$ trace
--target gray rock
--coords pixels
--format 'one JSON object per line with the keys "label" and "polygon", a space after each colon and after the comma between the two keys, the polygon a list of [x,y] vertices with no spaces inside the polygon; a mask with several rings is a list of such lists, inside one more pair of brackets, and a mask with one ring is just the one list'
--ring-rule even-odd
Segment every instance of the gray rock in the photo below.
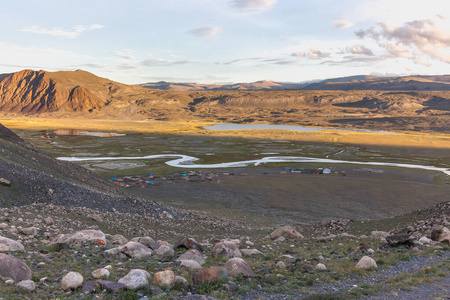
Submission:
{"label": "gray rock", "polygon": [[96,283],[92,281],[85,281],[87,282],[83,282],[82,287],[82,292],[85,293],[94,293],[96,290]]}
{"label": "gray rock", "polygon": [[234,276],[238,275],[249,276],[253,276],[255,275],[252,270],[250,266],[241,258],[237,257],[229,259],[225,264],[225,267],[230,275]]}
{"label": "gray rock", "polygon": [[169,246],[163,245],[156,250],[155,254],[161,257],[165,257],[167,258],[174,257],[175,255],[175,251],[171,248]]}
{"label": "gray rock", "polygon": [[131,289],[133,290],[142,288],[148,285],[150,280],[151,280],[151,276],[147,271],[140,269],[132,269],[127,275],[119,279],[118,282],[123,284],[128,288],[126,289]]}
{"label": "gray rock", "polygon": [[26,293],[33,292],[36,288],[36,287],[35,283],[31,280],[25,280],[21,281],[16,285],[16,289],[18,292],[22,292]]}
{"label": "gray rock", "polygon": [[151,237],[145,236],[147,237],[136,237],[131,239],[130,241],[134,242],[138,242],[144,245],[153,250],[157,250],[159,248],[159,244],[154,241]]}
{"label": "gray rock", "polygon": [[176,277],[174,272],[170,270],[164,270],[166,271],[155,272],[154,277],[153,284],[159,287],[164,288],[172,288],[175,284]]}
{"label": "gray rock", "polygon": [[357,264],[356,267],[358,269],[362,269],[377,268],[377,264],[376,264],[375,260],[368,256],[363,256]]}
{"label": "gray rock", "polygon": [[24,246],[20,243],[11,239],[4,237],[0,236],[0,252],[15,252],[15,251],[19,252],[23,252],[24,250]]}
{"label": "gray rock", "polygon": [[126,244],[122,246],[119,248],[121,252],[130,257],[135,258],[147,258],[151,256],[152,254],[152,250],[140,243],[131,241]]}
{"label": "gray rock", "polygon": [[106,245],[106,237],[104,233],[98,230],[84,230],[69,234],[64,234],[59,236],[52,240],[50,244],[66,245],[71,248],[75,248],[80,246],[84,242],[89,242],[103,246]]}
{"label": "gray rock", "polygon": [[191,249],[183,254],[177,259],[181,261],[184,260],[192,260],[197,262],[198,264],[203,265],[205,262],[203,255],[200,251],[195,249]]}
{"label": "gray rock", "polygon": [[6,186],[10,186],[11,184],[12,183],[8,180],[4,178],[0,178],[0,185]]}
{"label": "gray rock", "polygon": [[82,286],[84,280],[82,275],[80,273],[76,272],[70,272],[64,276],[61,283],[62,284],[62,288],[63,290],[74,289],[78,288]]}
{"label": "gray rock", "polygon": [[12,279],[16,282],[22,281],[23,280],[27,280],[31,279],[31,271],[29,267],[22,260],[6,254],[0,253],[0,276],[4,277],[8,277]]}
{"label": "gray rock", "polygon": [[103,288],[109,291],[116,292],[126,289],[126,285],[122,283],[118,283],[105,280],[97,280],[97,283]]}
{"label": "gray rock", "polygon": [[200,264],[196,261],[192,260],[178,260],[176,261],[180,263],[180,266],[182,266],[192,270],[197,270],[202,268]]}
{"label": "gray rock", "polygon": [[240,251],[235,243],[227,241],[217,243],[213,248],[212,251],[212,255],[215,259],[216,258],[220,256],[227,258],[237,257],[241,257],[242,256]]}

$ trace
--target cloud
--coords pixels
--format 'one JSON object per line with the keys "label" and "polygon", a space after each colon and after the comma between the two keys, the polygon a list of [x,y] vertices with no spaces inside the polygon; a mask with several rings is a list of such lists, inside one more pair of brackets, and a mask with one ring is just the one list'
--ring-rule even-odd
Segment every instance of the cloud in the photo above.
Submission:
{"label": "cloud", "polygon": [[296,53],[292,53],[291,56],[300,57],[305,57],[309,59],[320,59],[330,57],[331,54],[327,52],[323,52],[317,49],[312,48],[307,52],[301,51]]}
{"label": "cloud", "polygon": [[368,48],[362,45],[355,45],[347,49],[347,51],[353,54],[357,54],[362,55],[372,56],[374,55],[372,51]]}
{"label": "cloud", "polygon": [[297,64],[297,61],[293,60],[290,60],[282,58],[283,59],[278,58],[275,58],[271,59],[264,59],[263,62],[270,63],[270,64],[283,65],[290,65]]}
{"label": "cloud", "polygon": [[337,19],[333,21],[333,26],[337,28],[349,28],[353,26],[355,24],[347,20],[343,19]]}
{"label": "cloud", "polygon": [[141,63],[145,66],[149,66],[153,67],[160,66],[162,67],[167,66],[174,66],[190,64],[196,64],[200,62],[190,60],[174,61],[162,59],[149,59],[142,62],[144,63]]}
{"label": "cloud", "polygon": [[250,12],[258,12],[266,10],[271,8],[276,4],[278,0],[231,0],[230,2],[232,6],[240,10]]}
{"label": "cloud", "polygon": [[60,28],[47,29],[36,26],[25,27],[20,30],[24,32],[29,32],[33,33],[50,35],[55,36],[67,38],[75,38],[79,36],[83,32],[92,30],[96,29],[100,29],[104,27],[103,25],[95,24],[93,25],[88,26],[82,25],[76,25],[72,27],[73,31],[62,30],[64,29]]}
{"label": "cloud", "polygon": [[203,38],[212,38],[218,34],[220,32],[221,28],[222,27],[216,26],[208,26],[206,27],[202,27],[194,29],[189,31],[190,34],[196,37]]}
{"label": "cloud", "polygon": [[261,60],[264,58],[260,57],[255,57],[251,58],[246,58],[236,59],[228,62],[222,63],[225,65],[229,65],[237,63],[249,61]]}
{"label": "cloud", "polygon": [[446,63],[450,63],[450,31],[439,27],[434,21],[428,19],[426,20],[416,20],[409,22],[397,27],[390,26],[384,23],[380,23],[375,26],[355,32],[356,36],[362,39],[367,38],[377,41],[380,46],[386,49],[389,55],[396,57],[408,58],[419,64],[424,64],[423,58],[426,57]]}
{"label": "cloud", "polygon": [[112,55],[122,58],[126,60],[135,61],[136,59],[135,55],[134,57],[135,51],[126,49],[128,50],[118,51],[111,52]]}
{"label": "cloud", "polygon": [[345,65],[351,67],[369,66],[370,65],[377,62],[383,61],[384,59],[383,57],[369,56],[352,55],[350,56],[345,56],[340,60],[327,60],[320,63],[323,65],[334,66],[338,66]]}

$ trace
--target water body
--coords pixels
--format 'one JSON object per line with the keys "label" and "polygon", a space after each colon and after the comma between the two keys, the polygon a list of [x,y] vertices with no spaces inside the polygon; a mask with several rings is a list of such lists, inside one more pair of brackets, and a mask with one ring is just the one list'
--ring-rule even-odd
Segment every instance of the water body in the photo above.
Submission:
{"label": "water body", "polygon": [[173,167],[186,168],[198,168],[202,169],[211,168],[225,168],[246,167],[250,165],[258,166],[258,165],[266,163],[283,163],[287,162],[296,163],[314,163],[337,164],[350,164],[365,165],[382,166],[406,168],[428,170],[442,172],[450,176],[450,169],[431,166],[398,163],[380,162],[362,162],[321,158],[287,156],[267,157],[254,160],[250,160],[233,162],[210,164],[194,164],[195,161],[200,159],[192,156],[177,154],[160,154],[158,155],[152,155],[136,157],[59,157],[60,160],[76,162],[77,161],[97,161],[120,160],[134,160],[167,158],[173,160],[166,161],[166,164]]}
{"label": "water body", "polygon": [[364,132],[381,133],[393,133],[386,131],[377,131],[362,129],[341,129],[333,128],[311,127],[307,127],[296,125],[282,125],[260,124],[231,124],[225,123],[227,124],[219,124],[203,127],[204,129],[209,130],[240,130],[253,129],[276,130],[286,130],[306,132],[312,132],[328,130],[339,131]]}

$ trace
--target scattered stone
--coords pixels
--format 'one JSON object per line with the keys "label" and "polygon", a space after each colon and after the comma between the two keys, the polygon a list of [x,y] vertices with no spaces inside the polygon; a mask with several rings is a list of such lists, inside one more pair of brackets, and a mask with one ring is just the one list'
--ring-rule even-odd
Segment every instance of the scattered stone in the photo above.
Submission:
{"label": "scattered stone", "polygon": [[315,269],[319,271],[323,271],[327,270],[326,266],[322,263],[318,263],[315,268]]}
{"label": "scattered stone", "polygon": [[377,239],[379,240],[384,239],[389,236],[389,233],[384,231],[373,231],[371,232],[371,236],[373,239]]}
{"label": "scattered stone", "polygon": [[123,235],[117,234],[113,236],[111,240],[111,244],[116,245],[123,245],[127,243],[128,242],[128,238],[127,240]]}
{"label": "scattered stone", "polygon": [[11,184],[12,183],[8,180],[4,178],[0,178],[0,185],[6,186],[10,186]]}
{"label": "scattered stone", "polygon": [[62,288],[63,290],[74,289],[81,287],[83,283],[83,277],[80,273],[76,272],[69,272],[69,273],[65,275],[62,279]]}
{"label": "scattered stone", "polygon": [[0,228],[1,230],[5,230],[9,228],[9,225],[5,223],[0,223]]}
{"label": "scattered stone", "polygon": [[153,250],[157,250],[159,248],[159,244],[155,242],[152,238],[147,236],[148,237],[136,237],[130,240],[130,241],[134,242],[138,242]]}
{"label": "scattered stone", "polygon": [[282,269],[286,269],[286,266],[284,262],[280,261],[279,260],[276,264],[277,268]]}
{"label": "scattered stone", "polygon": [[10,286],[14,284],[14,280],[10,279],[9,279],[5,281],[5,284],[8,286]]}
{"label": "scattered stone", "polygon": [[33,292],[36,288],[36,287],[35,283],[31,280],[25,280],[21,281],[16,285],[16,289],[18,292],[22,292],[26,293]]}
{"label": "scattered stone", "polygon": [[102,246],[106,246],[106,237],[104,233],[98,230],[83,230],[70,234],[65,234],[58,236],[53,240],[52,240],[50,244],[58,244],[62,246],[66,245],[70,248],[80,247],[82,243],[86,242],[90,242]]}
{"label": "scattered stone", "polygon": [[163,245],[157,249],[155,253],[159,256],[162,257],[168,258],[176,256],[175,255],[175,251],[171,248],[169,246]]}
{"label": "scattered stone", "polygon": [[173,219],[173,216],[169,213],[167,211],[163,211],[160,215],[159,217],[165,219]]}
{"label": "scattered stone", "polygon": [[23,252],[24,250],[24,246],[20,243],[11,239],[4,237],[0,236],[0,252]]}
{"label": "scattered stone", "polygon": [[174,249],[183,248],[190,249],[194,249],[198,250],[202,252],[205,250],[203,248],[195,239],[191,238],[182,238],[174,245]]}
{"label": "scattered stone", "polygon": [[175,276],[175,285],[178,285],[184,287],[182,288],[187,288],[189,284],[188,283],[188,282],[184,277],[180,276]]}
{"label": "scattered stone", "polygon": [[99,223],[103,222],[103,218],[99,215],[94,215],[90,217],[95,221]]}
{"label": "scattered stone", "polygon": [[200,264],[196,261],[192,260],[178,260],[176,261],[180,263],[180,266],[182,266],[192,270],[197,270],[202,268]]}
{"label": "scattered stone", "polygon": [[181,261],[186,260],[192,260],[197,262],[198,264],[203,265],[205,262],[203,255],[199,250],[191,249],[183,254],[177,259]]}
{"label": "scattered stone", "polygon": [[101,287],[109,291],[116,292],[126,289],[126,285],[122,283],[118,283],[105,280],[97,280],[97,283],[100,284]]}
{"label": "scattered stone", "polygon": [[450,244],[450,231],[448,228],[441,226],[440,227],[436,227],[432,229],[431,234],[431,238],[433,241],[437,241],[446,244]]}
{"label": "scattered stone", "polygon": [[254,255],[262,255],[264,254],[260,251],[256,249],[240,249],[240,252],[245,255],[247,256]]}
{"label": "scattered stone", "polygon": [[375,260],[368,256],[363,256],[357,264],[356,267],[358,269],[362,269],[377,268],[377,264],[376,264]]}
{"label": "scattered stone", "polygon": [[212,252],[212,257],[216,258],[220,256],[227,258],[237,257],[241,257],[241,255],[240,251],[234,242],[224,241],[218,243],[213,247]]}
{"label": "scattered stone", "polygon": [[225,267],[230,275],[234,276],[238,275],[249,276],[253,276],[255,275],[248,264],[241,258],[237,257],[229,259],[226,263]]}
{"label": "scattered stone", "polygon": [[164,270],[166,271],[161,271],[154,274],[154,277],[153,284],[159,287],[164,288],[172,288],[175,284],[175,274],[173,271],[169,270]]}
{"label": "scattered stone", "polygon": [[413,245],[413,241],[414,239],[408,234],[396,234],[388,236],[387,235],[386,239],[390,246],[395,247],[404,245],[408,246],[412,246]]}
{"label": "scattered stone", "polygon": [[82,287],[82,292],[85,293],[94,293],[96,290],[96,283],[92,281],[85,281],[87,282],[83,282]]}
{"label": "scattered stone", "polygon": [[131,289],[134,290],[142,288],[149,284],[150,279],[151,281],[151,276],[147,271],[140,269],[132,269],[127,275],[123,277],[118,280],[118,283],[121,283],[125,285],[127,289]]}
{"label": "scattered stone", "polygon": [[103,251],[106,253],[110,255],[118,255],[120,252],[121,254],[121,252],[120,248],[116,247],[117,248],[113,248]]}
{"label": "scattered stone", "polygon": [[367,249],[367,254],[371,255],[375,254],[375,250],[372,249],[372,248],[368,248],[370,249]]}
{"label": "scattered stone", "polygon": [[228,273],[227,269],[226,269],[222,267],[212,267],[210,268],[201,270],[194,275],[193,277],[195,284],[199,284],[207,282],[215,282],[227,279]]}
{"label": "scattered stone", "polygon": [[427,237],[423,236],[425,237],[421,237],[419,240],[419,243],[420,241],[423,245],[428,244],[429,244],[433,241]]}
{"label": "scattered stone", "polygon": [[27,235],[31,235],[36,236],[38,233],[38,229],[35,227],[30,227],[26,228],[21,228],[19,231],[24,234]]}
{"label": "scattered stone", "polygon": [[121,252],[130,257],[135,258],[146,258],[151,256],[152,254],[152,250],[140,243],[131,241],[126,244],[122,246],[119,248]]}
{"label": "scattered stone", "polygon": [[50,216],[44,219],[45,224],[50,226],[54,224],[54,221]]}
{"label": "scattered stone", "polygon": [[285,238],[286,239],[296,239],[300,238],[302,239],[305,237],[302,235],[293,228],[290,226],[285,226],[280,228],[279,228],[274,231],[270,234],[270,238],[271,240],[275,240],[281,237]]}
{"label": "scattered stone", "polygon": [[106,269],[104,268],[100,268],[95,270],[91,273],[93,278],[97,279],[101,279],[108,278],[110,276],[110,272]]}
{"label": "scattered stone", "polygon": [[27,280],[31,279],[31,271],[29,267],[25,263],[25,262],[20,259],[6,254],[0,253],[0,276],[10,278],[16,282],[22,281],[23,280]]}

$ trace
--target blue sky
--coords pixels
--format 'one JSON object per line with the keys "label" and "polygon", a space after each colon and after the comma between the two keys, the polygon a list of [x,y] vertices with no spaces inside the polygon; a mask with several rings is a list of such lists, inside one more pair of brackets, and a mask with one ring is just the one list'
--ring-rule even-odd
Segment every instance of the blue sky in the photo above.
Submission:
{"label": "blue sky", "polygon": [[25,68],[50,71],[82,69],[124,83],[141,83],[161,80],[206,83],[250,82],[260,80],[294,82],[362,74],[390,75],[429,74],[448,74],[450,63],[450,2],[446,0],[276,0],[114,0],[77,1],[33,0],[10,1],[0,0],[0,73],[16,72]]}

